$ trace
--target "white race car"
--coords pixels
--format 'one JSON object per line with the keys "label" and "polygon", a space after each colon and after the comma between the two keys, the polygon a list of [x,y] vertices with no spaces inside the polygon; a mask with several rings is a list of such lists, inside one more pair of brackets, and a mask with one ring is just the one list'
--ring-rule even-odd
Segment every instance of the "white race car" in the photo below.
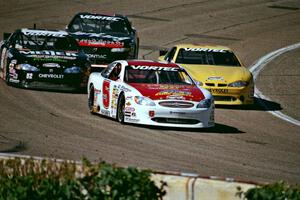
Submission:
{"label": "white race car", "polygon": [[98,113],[113,118],[122,123],[131,123],[149,125],[174,127],[195,128],[205,128],[214,126],[214,101],[210,92],[197,86],[190,76],[183,68],[176,64],[141,60],[133,60],[129,61],[121,60],[112,63],[100,73],[96,72],[91,73],[88,82],[88,104],[91,113]]}

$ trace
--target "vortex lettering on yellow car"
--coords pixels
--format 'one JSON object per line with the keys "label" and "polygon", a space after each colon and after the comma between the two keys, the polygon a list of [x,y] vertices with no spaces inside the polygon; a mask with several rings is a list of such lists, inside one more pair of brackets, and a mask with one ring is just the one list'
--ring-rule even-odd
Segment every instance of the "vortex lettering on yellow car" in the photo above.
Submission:
{"label": "vortex lettering on yellow car", "polygon": [[224,53],[229,51],[222,49],[216,49],[202,48],[184,48],[185,51],[199,51],[214,52],[219,52]]}
{"label": "vortex lettering on yellow car", "polygon": [[163,71],[178,71],[178,68],[170,67],[153,66],[152,66],[130,66],[134,69],[144,70],[148,70]]}

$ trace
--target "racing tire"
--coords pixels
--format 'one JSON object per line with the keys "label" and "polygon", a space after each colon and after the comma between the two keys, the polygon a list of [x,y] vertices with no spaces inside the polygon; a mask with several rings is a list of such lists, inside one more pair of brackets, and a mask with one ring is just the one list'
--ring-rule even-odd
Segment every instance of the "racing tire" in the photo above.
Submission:
{"label": "racing tire", "polygon": [[4,68],[4,73],[3,71],[4,75],[4,80],[9,87],[11,85],[10,80],[10,76],[9,78],[10,75],[8,71],[9,69],[8,70],[8,65],[6,66],[4,66],[3,70]]}
{"label": "racing tire", "polygon": [[89,110],[91,114],[95,114],[96,112],[94,104],[95,93],[94,92],[94,87],[92,84],[89,90],[88,103]]}
{"label": "racing tire", "polygon": [[125,112],[125,98],[123,94],[122,94],[119,99],[118,102],[117,111],[117,115],[116,117],[117,121],[123,124],[124,124]]}

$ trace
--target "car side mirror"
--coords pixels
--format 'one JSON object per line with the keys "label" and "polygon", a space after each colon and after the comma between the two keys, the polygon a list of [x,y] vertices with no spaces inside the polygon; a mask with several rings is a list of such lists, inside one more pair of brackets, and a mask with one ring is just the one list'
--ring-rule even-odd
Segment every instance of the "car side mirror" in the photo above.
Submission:
{"label": "car side mirror", "polygon": [[3,40],[6,40],[10,37],[11,33],[3,33]]}
{"label": "car side mirror", "polygon": [[203,86],[203,83],[199,81],[194,80],[195,84],[198,86]]}
{"label": "car side mirror", "polygon": [[163,56],[167,54],[168,50],[159,50],[159,56]]}

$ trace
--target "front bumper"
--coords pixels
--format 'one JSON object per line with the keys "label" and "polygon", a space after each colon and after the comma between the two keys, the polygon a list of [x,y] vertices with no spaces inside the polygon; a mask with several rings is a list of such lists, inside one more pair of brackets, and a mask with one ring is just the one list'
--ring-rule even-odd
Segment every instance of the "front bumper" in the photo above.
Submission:
{"label": "front bumper", "polygon": [[245,87],[240,88],[226,87],[210,87],[204,86],[204,88],[210,91],[214,98],[216,106],[217,105],[250,105],[254,103],[254,85],[252,84]]}
{"label": "front bumper", "polygon": [[195,108],[195,106],[191,108],[170,108],[161,106],[156,103],[156,106],[143,106],[135,104],[135,106],[125,107],[125,122],[138,124],[160,126],[169,127],[192,128],[206,128],[214,126],[214,105],[212,104],[210,108]]}
{"label": "front bumper", "polygon": [[18,70],[14,70],[14,73],[10,73],[9,76],[8,80],[9,84],[12,84],[23,88],[38,89],[61,90],[75,90],[86,87],[87,79],[84,74],[75,74],[53,73],[55,74],[37,72],[33,72]]}

